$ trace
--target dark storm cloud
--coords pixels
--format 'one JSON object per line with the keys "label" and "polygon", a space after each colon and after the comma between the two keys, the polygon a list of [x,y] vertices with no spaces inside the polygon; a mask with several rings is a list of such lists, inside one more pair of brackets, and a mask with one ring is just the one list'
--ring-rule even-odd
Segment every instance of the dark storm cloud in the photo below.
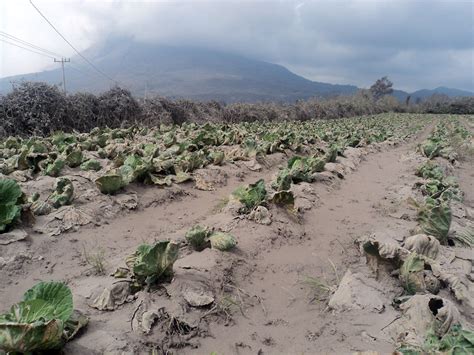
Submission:
{"label": "dark storm cloud", "polygon": [[426,87],[431,88],[442,85],[474,90],[473,77],[473,1],[403,1],[328,1],[195,1],[103,2],[73,2],[61,9],[49,7],[67,22],[68,14],[76,18],[77,26],[67,28],[75,38],[85,37],[84,46],[112,35],[133,35],[137,40],[169,44],[201,46],[228,51],[284,65],[301,75],[317,80],[366,86],[382,75],[389,75],[398,87],[410,90]]}

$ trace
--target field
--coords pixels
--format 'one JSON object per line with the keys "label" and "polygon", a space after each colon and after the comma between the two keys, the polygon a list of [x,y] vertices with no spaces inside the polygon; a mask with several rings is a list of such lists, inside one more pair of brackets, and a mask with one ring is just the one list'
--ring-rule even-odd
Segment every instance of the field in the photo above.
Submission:
{"label": "field", "polygon": [[[460,355],[474,351],[474,252],[474,116],[388,113],[343,119],[296,122],[261,122],[164,125],[158,127],[96,128],[88,133],[56,133],[48,137],[8,138],[0,141],[0,313],[0,349],[30,351],[62,347],[66,354],[277,354],[349,353],[367,351],[410,353],[449,352]],[[43,280],[66,283],[42,284],[24,293]]]}

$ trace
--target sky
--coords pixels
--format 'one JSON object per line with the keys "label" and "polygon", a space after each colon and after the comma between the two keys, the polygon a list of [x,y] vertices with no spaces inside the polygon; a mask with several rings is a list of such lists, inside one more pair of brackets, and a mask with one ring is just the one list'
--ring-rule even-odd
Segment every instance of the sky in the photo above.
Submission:
{"label": "sky", "polygon": [[[379,77],[388,75],[397,88],[409,91],[444,86],[474,91],[474,0],[463,1],[453,0],[327,0],[323,1],[231,0],[148,1],[58,0],[33,0],[34,4],[51,20],[62,34],[80,51],[110,36],[132,36],[139,41],[179,45],[191,45],[231,52],[252,58],[280,64],[311,80],[368,87]],[[74,52],[40,16],[27,0],[0,0],[0,30],[41,47],[65,56],[73,56]],[[39,71],[60,65],[49,58],[0,42],[0,77]]]}

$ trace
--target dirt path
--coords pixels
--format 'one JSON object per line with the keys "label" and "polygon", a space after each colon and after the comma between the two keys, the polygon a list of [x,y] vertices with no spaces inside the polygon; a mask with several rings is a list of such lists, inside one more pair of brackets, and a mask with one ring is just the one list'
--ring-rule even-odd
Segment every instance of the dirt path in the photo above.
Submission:
{"label": "dirt path", "polygon": [[[317,189],[320,205],[306,213],[300,231],[301,239],[294,235],[289,243],[258,252],[254,259],[253,271],[250,277],[237,281],[239,287],[250,294],[259,296],[263,301],[265,311],[260,307],[255,307],[236,319],[236,327],[211,326],[212,337],[201,340],[202,347],[192,353],[201,354],[216,351],[220,354],[243,353],[257,353],[261,348],[264,353],[310,354],[315,353],[347,353],[372,349],[388,353],[394,349],[388,341],[378,338],[381,328],[390,321],[391,313],[387,310],[384,314],[378,315],[359,313],[348,315],[331,314],[327,311],[325,302],[311,301],[312,288],[303,282],[309,277],[325,280],[328,285],[336,285],[348,267],[355,269],[364,267],[354,241],[357,237],[375,231],[388,231],[400,237],[409,236],[409,229],[416,224],[388,216],[388,212],[396,203],[398,191],[411,188],[416,161],[406,158],[414,152],[416,143],[410,143],[394,149],[370,155],[338,188],[326,189],[321,186]],[[248,249],[259,249],[259,245],[255,244]],[[398,211],[406,207],[399,205]]]}
{"label": "dirt path", "polygon": [[[253,182],[262,176],[269,182],[278,165],[287,160],[282,154],[271,156],[272,168],[261,173],[242,170],[242,166],[228,166],[222,169],[228,176],[227,185],[211,192],[198,191],[189,186],[164,190],[138,191],[148,207],[114,220],[111,224],[98,227],[86,227],[76,232],[54,237],[35,235],[25,244],[18,244],[17,249],[27,256],[18,260],[18,266],[8,270],[0,276],[0,311],[17,301],[20,295],[38,280],[67,280],[73,290],[76,305],[92,318],[88,331],[67,346],[68,353],[92,353],[99,349],[127,350],[132,341],[142,345],[148,343],[130,331],[130,318],[136,306],[128,304],[113,312],[100,312],[87,307],[90,290],[103,284],[107,276],[92,276],[88,265],[83,262],[83,250],[96,251],[101,248],[105,251],[107,272],[112,272],[140,243],[163,239],[182,239],[184,232],[196,223],[218,227],[231,231],[240,243],[237,252],[225,256],[206,253],[201,258],[216,257],[219,265],[226,264],[224,277],[218,280],[226,287],[234,287],[234,297],[240,297],[237,311],[233,311],[233,323],[210,322],[206,335],[193,342],[201,347],[181,349],[178,353],[208,354],[214,351],[220,354],[295,353],[348,353],[358,350],[376,349],[382,352],[393,351],[392,345],[380,332],[381,328],[394,317],[389,308],[377,315],[364,313],[334,314],[327,311],[325,301],[312,300],[317,289],[307,285],[308,278],[317,278],[329,286],[337,285],[349,266],[353,270],[365,268],[364,262],[353,242],[356,238],[370,232],[387,230],[401,238],[408,235],[415,223],[392,217],[394,213],[410,212],[403,200],[403,191],[409,191],[413,183],[413,172],[418,164],[413,155],[416,145],[429,131],[430,126],[415,140],[394,148],[385,147],[382,151],[370,154],[345,180],[333,181],[330,185],[322,183],[302,184],[302,188],[312,205],[299,220],[290,216],[285,211],[273,210],[273,223],[267,226],[246,220],[240,220],[222,212],[216,212],[216,205],[240,184]],[[178,276],[182,274],[183,267],[176,272]]]}

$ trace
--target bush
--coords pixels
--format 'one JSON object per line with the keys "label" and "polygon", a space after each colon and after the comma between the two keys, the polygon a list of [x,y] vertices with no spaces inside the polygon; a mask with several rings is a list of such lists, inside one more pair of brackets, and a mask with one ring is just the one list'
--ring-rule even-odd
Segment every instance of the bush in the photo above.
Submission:
{"label": "bush", "polygon": [[0,120],[3,125],[4,134],[9,135],[46,135],[57,129],[64,129],[64,119],[66,116],[66,102],[65,97],[56,86],[49,85],[45,83],[37,82],[23,82],[15,86],[12,92],[1,98],[1,105]]}
{"label": "bush", "polygon": [[101,127],[106,126],[114,128],[120,127],[124,125],[129,125],[138,122],[141,115],[141,108],[136,100],[128,90],[119,87],[115,87],[101,94],[98,98],[99,101],[98,108],[99,117],[96,125]]}

